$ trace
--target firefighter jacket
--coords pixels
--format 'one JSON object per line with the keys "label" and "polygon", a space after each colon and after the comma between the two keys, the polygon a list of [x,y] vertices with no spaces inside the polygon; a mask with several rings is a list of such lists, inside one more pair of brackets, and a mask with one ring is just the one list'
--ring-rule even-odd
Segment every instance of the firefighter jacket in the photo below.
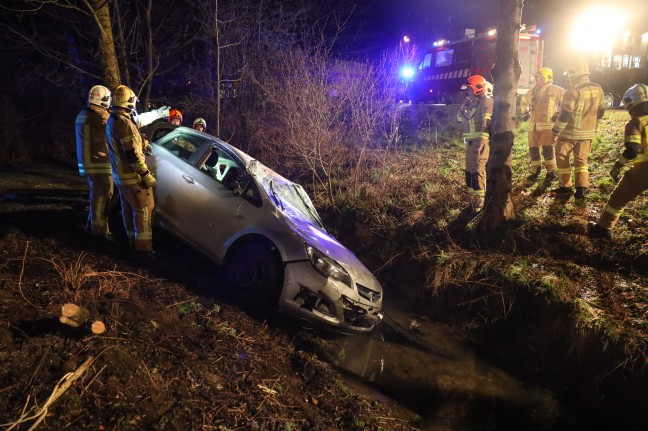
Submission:
{"label": "firefighter jacket", "polygon": [[489,127],[493,109],[493,99],[487,96],[482,96],[471,99],[466,99],[460,108],[457,114],[457,119],[463,126],[463,137],[466,141],[478,139],[489,139]]}
{"label": "firefighter jacket", "polygon": [[554,124],[552,117],[559,112],[560,103],[565,93],[565,89],[551,83],[531,88],[522,98],[521,105],[523,113],[530,112],[529,123],[529,130],[551,130]]}
{"label": "firefighter jacket", "polygon": [[80,175],[84,176],[87,174],[100,174],[111,175],[111,168],[106,139],[106,124],[109,117],[109,112],[104,108],[90,104],[79,112],[76,118],[75,126],[77,157],[78,167]]}
{"label": "firefighter jacket", "polygon": [[573,81],[570,89],[566,91],[561,103],[559,116],[553,126],[553,133],[560,138],[577,141],[580,140],[591,140],[595,137],[599,118],[603,116],[605,105],[603,91],[599,85],[594,83],[590,82],[588,76],[584,76]]}
{"label": "firefighter jacket", "polygon": [[[625,136],[624,140],[628,149],[623,154],[624,164],[626,160],[631,163],[648,162],[648,115],[645,115],[637,117],[632,117],[625,127]],[[639,151],[631,151],[631,149],[636,149]]]}
{"label": "firefighter jacket", "polygon": [[140,174],[144,174],[148,169],[145,160],[143,142],[140,132],[128,113],[121,111],[116,111],[111,114],[106,127],[106,137],[108,142],[111,166],[116,185],[135,185],[141,183]]}

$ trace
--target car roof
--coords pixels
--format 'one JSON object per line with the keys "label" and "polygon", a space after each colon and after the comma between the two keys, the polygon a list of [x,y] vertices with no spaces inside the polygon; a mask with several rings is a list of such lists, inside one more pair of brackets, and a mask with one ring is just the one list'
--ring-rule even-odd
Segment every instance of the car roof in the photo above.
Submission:
{"label": "car roof", "polygon": [[250,162],[255,161],[264,169],[274,176],[287,182],[294,183],[268,166],[236,147],[206,132],[201,132],[190,127],[173,125],[165,121],[157,121],[141,128],[142,133],[150,137],[155,136],[159,130],[165,130],[169,131],[162,136],[152,141],[155,142],[161,139],[177,129],[177,131],[186,134],[190,134],[207,137],[209,139],[217,142],[222,146],[226,148],[237,156],[246,166],[250,164]]}

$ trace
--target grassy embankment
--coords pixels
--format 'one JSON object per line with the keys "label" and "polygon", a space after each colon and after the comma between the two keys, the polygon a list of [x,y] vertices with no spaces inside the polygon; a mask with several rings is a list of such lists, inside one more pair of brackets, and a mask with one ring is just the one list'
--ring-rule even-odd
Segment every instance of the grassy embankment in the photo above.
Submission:
{"label": "grassy embankment", "polygon": [[[464,147],[454,120],[456,107],[404,107],[401,125],[403,138],[400,150],[378,156],[382,164],[371,172],[359,195],[344,200],[342,218],[345,222],[338,232],[342,237],[353,234],[358,254],[372,249],[365,258],[387,285],[394,285],[426,299],[436,319],[444,320],[455,327],[470,330],[484,343],[503,344],[506,337],[498,328],[518,325],[534,327],[522,342],[530,345],[526,360],[541,362],[545,358],[533,359],[544,340],[532,338],[550,336],[558,324],[555,352],[545,351],[547,367],[553,354],[570,356],[578,362],[592,349],[606,353],[606,370],[643,368],[648,342],[646,311],[648,295],[645,265],[648,260],[648,244],[645,235],[648,218],[648,193],[628,206],[615,230],[615,240],[590,239],[586,233],[587,222],[597,218],[614,186],[607,172],[623,149],[623,127],[629,116],[622,110],[608,111],[600,125],[599,136],[594,142],[589,165],[591,184],[587,202],[579,204],[572,198],[565,203],[553,198],[551,191],[559,183],[545,184],[543,172],[536,183],[527,183],[528,167],[527,124],[523,123],[516,131],[516,141],[513,151],[513,200],[516,212],[514,241],[498,250],[481,248],[475,230],[478,220],[462,212],[469,201],[463,179]],[[509,342],[523,335],[507,333]],[[362,222],[348,223],[349,213]],[[495,331],[501,339],[492,339]]]}

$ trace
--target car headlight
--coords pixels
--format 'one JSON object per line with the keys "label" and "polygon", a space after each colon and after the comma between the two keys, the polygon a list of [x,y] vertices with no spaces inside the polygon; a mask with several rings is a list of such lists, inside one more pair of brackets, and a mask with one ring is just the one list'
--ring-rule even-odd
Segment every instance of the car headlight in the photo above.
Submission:
{"label": "car headlight", "polygon": [[352,283],[351,278],[347,271],[338,263],[310,245],[306,244],[306,251],[310,262],[314,269],[327,278],[332,278],[339,281],[352,288]]}

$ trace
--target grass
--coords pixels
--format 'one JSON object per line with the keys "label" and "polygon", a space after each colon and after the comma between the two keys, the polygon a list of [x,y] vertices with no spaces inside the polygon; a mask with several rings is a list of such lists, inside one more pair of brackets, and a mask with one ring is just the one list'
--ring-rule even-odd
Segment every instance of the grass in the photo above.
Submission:
{"label": "grass", "polygon": [[[516,140],[512,150],[513,186],[512,197],[516,212],[515,239],[508,252],[497,252],[481,248],[474,230],[477,219],[464,217],[463,210],[468,202],[463,173],[465,155],[458,128],[452,124],[454,115],[439,115],[436,108],[417,107],[409,116],[410,122],[403,131],[414,135],[402,141],[416,143],[395,153],[375,154],[377,170],[367,176],[360,195],[342,197],[342,210],[355,214],[360,221],[384,241],[383,260],[379,267],[386,278],[391,268],[398,274],[408,271],[421,291],[433,302],[451,303],[463,310],[468,309],[487,323],[507,318],[515,304],[516,293],[522,288],[548,302],[569,307],[575,328],[587,328],[612,341],[624,344],[628,358],[644,358],[648,349],[648,326],[645,315],[646,291],[640,285],[648,285],[643,267],[648,261],[648,239],[645,234],[648,221],[648,199],[642,195],[628,206],[615,230],[615,240],[606,242],[586,236],[587,221],[597,219],[615,185],[607,173],[623,149],[623,130],[629,114],[621,110],[608,111],[599,126],[599,136],[593,141],[589,164],[591,184],[587,201],[581,205],[572,199],[564,203],[553,198],[549,192],[559,184],[543,185],[543,173],[538,182],[530,185],[524,181],[530,172],[526,122],[515,130]],[[443,131],[443,137],[433,136],[433,129]],[[620,283],[631,287],[619,288]],[[418,128],[415,121],[423,122]]]}

